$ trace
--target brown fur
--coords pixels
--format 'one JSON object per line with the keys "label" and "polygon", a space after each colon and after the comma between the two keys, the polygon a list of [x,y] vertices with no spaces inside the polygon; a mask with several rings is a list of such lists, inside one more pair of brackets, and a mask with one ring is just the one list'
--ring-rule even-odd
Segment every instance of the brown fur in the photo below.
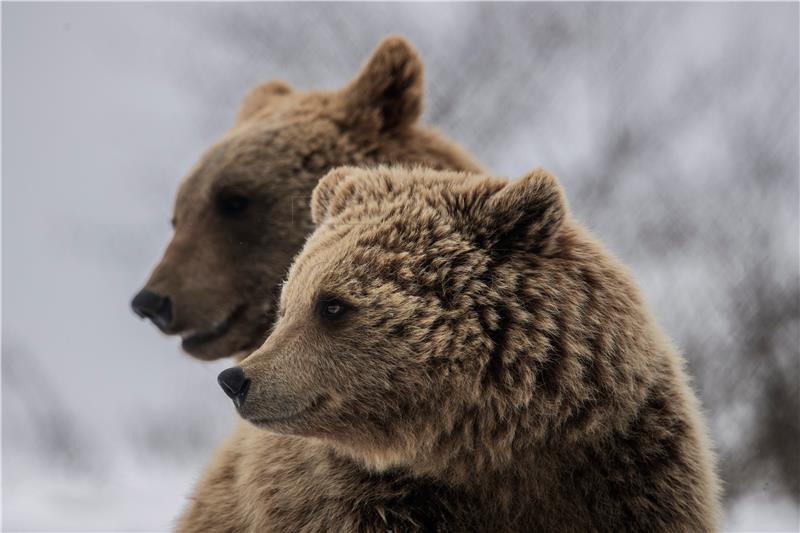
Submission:
{"label": "brown fur", "polygon": [[292,267],[282,291],[280,317],[265,344],[240,364],[251,384],[239,413],[245,420],[211,465],[181,520],[180,531],[571,531],[710,532],[717,526],[718,486],[702,419],[679,356],[655,324],[628,272],[570,216],[557,181],[541,170],[514,181],[454,173],[381,167],[371,170],[345,168],[332,171],[316,186],[311,211],[318,226]]}
{"label": "brown fur", "polygon": [[[281,81],[266,82],[246,96],[233,127],[217,143],[210,147],[180,185],[174,209],[174,236],[146,285],[147,290],[171,298],[173,321],[161,330],[184,337],[183,349],[198,358],[209,359],[247,353],[260,346],[274,318],[274,303],[278,285],[312,227],[308,214],[308,199],[318,180],[332,167],[344,164],[357,165],[385,162],[418,163],[429,167],[477,171],[479,167],[466,153],[436,133],[416,124],[422,109],[422,65],[415,51],[402,38],[392,37],[381,42],[359,75],[342,90],[297,92]],[[236,202],[244,199],[246,206],[240,213],[225,214],[225,204],[233,198]]]}

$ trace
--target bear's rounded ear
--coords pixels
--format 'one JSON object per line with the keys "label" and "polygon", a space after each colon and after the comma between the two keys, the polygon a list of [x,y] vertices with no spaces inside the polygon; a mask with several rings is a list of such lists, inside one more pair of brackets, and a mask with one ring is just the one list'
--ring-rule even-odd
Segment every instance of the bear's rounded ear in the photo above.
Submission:
{"label": "bear's rounded ear", "polygon": [[346,104],[347,118],[356,124],[383,132],[405,127],[414,123],[422,113],[423,99],[423,65],[414,48],[404,39],[398,36],[389,36],[378,45],[362,70],[342,91]]}
{"label": "bear's rounded ear", "polygon": [[349,197],[353,195],[353,187],[344,186],[346,181],[352,183],[356,180],[352,176],[360,171],[355,167],[344,166],[332,169],[319,181],[312,194],[311,203],[311,216],[314,224],[319,225],[326,219],[337,214],[343,210]]}
{"label": "bear's rounded ear", "polygon": [[485,206],[486,221],[484,226],[489,232],[487,246],[494,252],[501,254],[516,250],[525,250],[546,255],[552,251],[556,238],[568,214],[568,210],[563,191],[556,178],[543,169],[537,169],[516,180],[511,182],[493,196]]}
{"label": "bear's rounded ear", "polygon": [[283,96],[292,92],[291,87],[283,81],[277,80],[273,80],[260,84],[251,90],[245,97],[239,109],[236,120],[237,124],[245,121],[267,106],[269,102],[277,97]]}

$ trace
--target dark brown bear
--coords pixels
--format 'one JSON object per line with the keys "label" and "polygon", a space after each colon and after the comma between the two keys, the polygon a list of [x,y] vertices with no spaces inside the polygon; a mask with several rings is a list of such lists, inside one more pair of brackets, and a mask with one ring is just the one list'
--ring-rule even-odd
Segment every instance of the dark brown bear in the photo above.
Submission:
{"label": "dark brown bear", "polygon": [[371,170],[344,168],[330,172],[315,189],[311,211],[317,227],[292,267],[281,294],[278,322],[263,346],[219,378],[245,420],[211,464],[180,522],[180,531],[373,531],[712,532],[718,521],[718,485],[703,422],[679,355],[656,325],[627,271],[571,217],[556,179],[538,170],[516,181],[430,170],[379,167]]}
{"label": "dark brown bear", "polygon": [[281,81],[264,82],[246,97],[233,127],[201,157],[179,188],[174,210],[174,237],[146,285],[133,301],[133,309],[141,316],[149,318],[166,334],[181,336],[183,349],[199,359],[214,359],[249,352],[261,345],[273,320],[277,287],[313,225],[308,214],[308,200],[318,180],[332,167],[344,164],[357,165],[385,162],[417,163],[434,168],[479,171],[478,164],[459,148],[431,130],[416,124],[422,110],[422,63],[410,45],[401,38],[390,37],[379,45],[360,74],[342,90],[297,92]]}

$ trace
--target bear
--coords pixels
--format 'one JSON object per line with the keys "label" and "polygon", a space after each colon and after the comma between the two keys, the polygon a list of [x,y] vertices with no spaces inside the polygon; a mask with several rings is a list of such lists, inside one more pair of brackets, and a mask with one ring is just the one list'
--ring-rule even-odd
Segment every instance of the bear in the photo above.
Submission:
{"label": "bear", "polygon": [[233,127],[206,151],[179,186],[173,216],[174,235],[142,290],[131,300],[132,308],[139,316],[150,320],[166,335],[180,335],[183,352],[206,361],[249,353],[261,345],[272,322],[279,283],[312,227],[307,203],[318,180],[334,166],[385,163],[420,164],[434,168],[480,172],[480,165],[462,149],[439,134],[417,123],[423,108],[423,65],[415,49],[400,36],[390,36],[379,44],[359,74],[341,90],[298,92],[282,81],[270,81],[257,86],[244,99]]}
{"label": "bear", "polygon": [[243,420],[211,463],[179,521],[178,531],[373,531],[712,532],[717,528],[719,492],[712,451],[698,402],[689,384],[682,357],[660,330],[627,270],[572,217],[557,179],[540,168],[514,181],[479,174],[404,167],[336,168],[320,181],[312,196],[311,211],[316,227],[292,266],[281,291],[277,322],[263,345],[217,378]]}

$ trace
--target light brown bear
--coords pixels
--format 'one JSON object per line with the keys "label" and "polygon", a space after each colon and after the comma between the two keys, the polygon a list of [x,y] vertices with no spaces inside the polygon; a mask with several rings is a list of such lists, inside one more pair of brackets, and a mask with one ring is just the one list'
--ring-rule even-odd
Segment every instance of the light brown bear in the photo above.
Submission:
{"label": "light brown bear", "polygon": [[220,373],[219,381],[245,420],[211,464],[179,524],[180,531],[374,531],[711,532],[717,527],[718,485],[704,424],[678,354],[658,328],[626,270],[570,216],[557,180],[540,169],[516,181],[460,173],[380,167],[336,169],[321,180],[312,197],[312,214],[317,227],[293,265],[282,290],[278,321],[265,343],[238,366]]}
{"label": "light brown bear", "polygon": [[182,348],[191,355],[207,360],[248,353],[262,344],[273,319],[278,286],[313,225],[308,212],[308,200],[319,179],[334,166],[385,163],[421,164],[435,168],[478,171],[480,166],[460,148],[417,122],[422,110],[422,63],[413,48],[401,38],[391,37],[381,42],[359,75],[342,90],[298,92],[278,80],[259,85],[245,98],[233,127],[205,153],[180,186],[174,208],[174,236],[143,290],[132,300],[134,312],[153,321],[165,334],[182,336]]}

